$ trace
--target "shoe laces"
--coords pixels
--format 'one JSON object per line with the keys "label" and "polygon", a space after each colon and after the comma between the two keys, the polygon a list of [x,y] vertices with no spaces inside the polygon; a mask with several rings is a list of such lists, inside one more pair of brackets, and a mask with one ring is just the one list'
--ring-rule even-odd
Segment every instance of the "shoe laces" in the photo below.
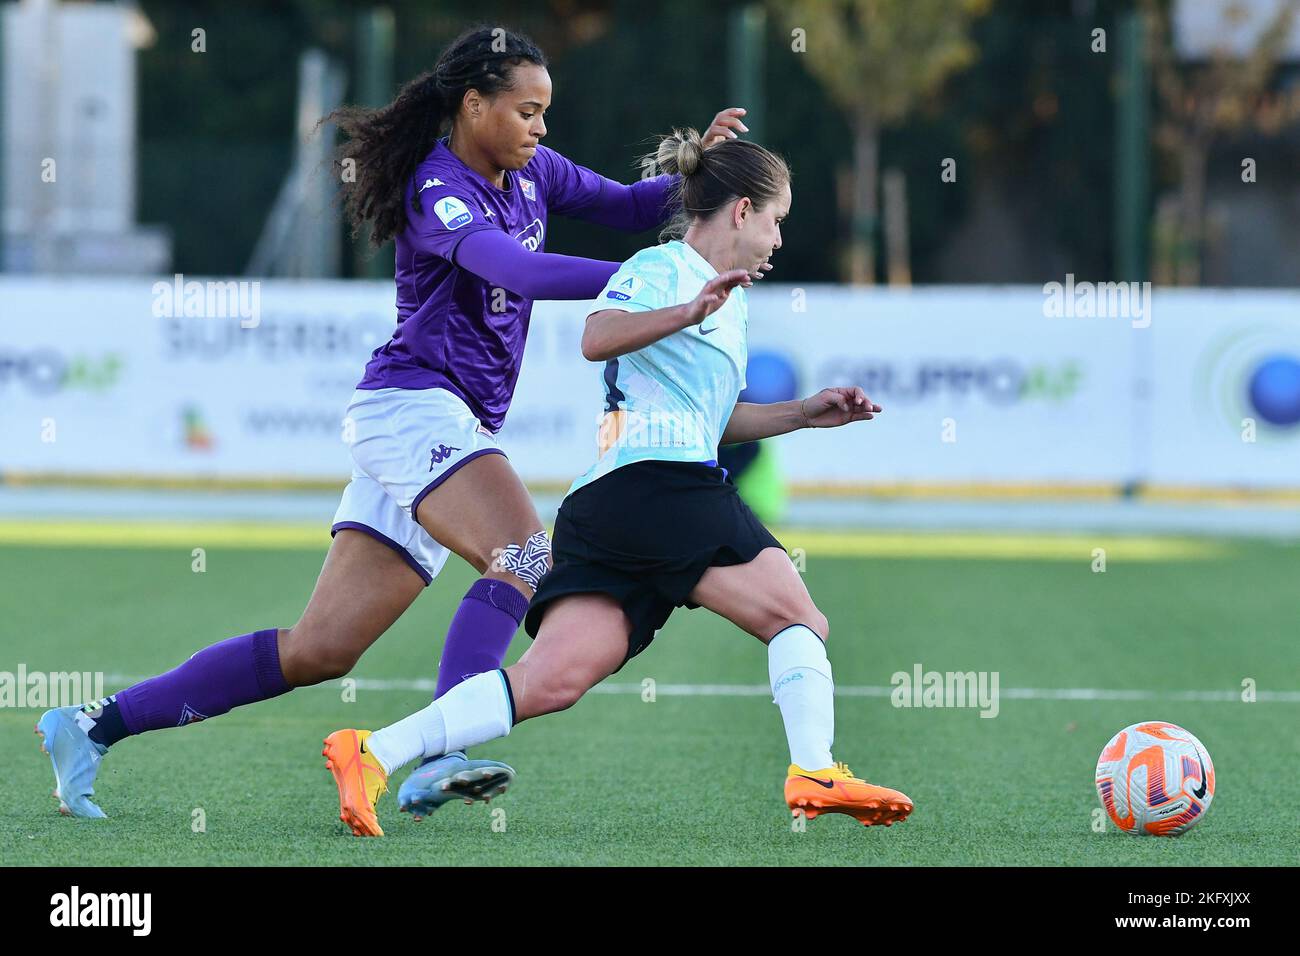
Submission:
{"label": "shoe laces", "polygon": [[840,771],[849,777],[854,777],[853,773],[846,763],[837,761],[834,765],[836,769]]}

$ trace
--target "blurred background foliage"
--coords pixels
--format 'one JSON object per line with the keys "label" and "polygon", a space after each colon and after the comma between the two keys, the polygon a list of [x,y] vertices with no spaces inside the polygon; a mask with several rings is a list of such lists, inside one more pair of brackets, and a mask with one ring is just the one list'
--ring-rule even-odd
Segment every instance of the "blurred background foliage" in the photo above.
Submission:
{"label": "blurred background foliage", "polygon": [[[795,173],[795,198],[786,245],[777,262],[780,281],[826,282],[886,275],[874,205],[863,214],[853,175],[864,120],[874,126],[879,169],[901,171],[905,179],[910,278],[914,282],[1042,282],[1067,272],[1101,278],[1115,269],[1115,55],[1091,49],[1092,30],[1105,29],[1113,47],[1118,17],[1144,7],[1158,16],[1168,5],[1127,0],[999,0],[934,3],[816,1],[765,5],[761,141],[786,155]],[[158,40],[140,54],[140,221],[171,226],[178,272],[209,274],[242,272],[292,156],[298,54],[321,47],[356,78],[358,16],[375,4],[337,0],[273,0],[258,2],[140,0]],[[397,23],[392,90],[433,63],[444,44],[471,23],[503,24],[530,34],[547,53],[555,88],[546,144],[606,175],[629,181],[639,174],[634,161],[656,134],[682,124],[701,126],[734,100],[728,64],[729,23],[740,3],[669,0],[647,3],[630,0],[385,0]],[[622,259],[650,241],[555,217],[546,243],[550,252]],[[907,26],[892,43],[904,65],[911,49],[939,48],[934,68],[904,76],[848,33],[819,45],[819,33],[837,14],[857,29]],[[1293,174],[1300,166],[1300,147],[1292,124],[1257,145]],[[1161,161],[1151,141],[1152,209],[1163,191],[1177,190],[1179,164]],[[1206,190],[1239,181],[1236,161],[1214,165],[1211,150]],[[1286,282],[1286,263],[1262,263],[1244,281],[1264,285]],[[792,51],[791,29],[808,20],[807,52]],[[207,31],[207,53],[190,52],[190,30]],[[1242,277],[1210,271],[1197,281],[1238,283]],[[943,159],[956,160],[956,181],[940,182]],[[1294,71],[1283,69],[1277,82],[1294,85]],[[1154,90],[1149,98],[1158,123],[1161,99]],[[344,274],[356,274],[358,263],[349,257]]]}

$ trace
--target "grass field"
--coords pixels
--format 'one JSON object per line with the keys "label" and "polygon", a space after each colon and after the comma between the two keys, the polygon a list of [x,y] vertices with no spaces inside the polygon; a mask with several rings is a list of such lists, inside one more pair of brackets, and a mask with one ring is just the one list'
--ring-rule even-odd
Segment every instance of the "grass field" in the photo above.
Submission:
{"label": "grass field", "polygon": [[[1093,573],[1090,539],[955,539],[917,538],[912,558],[898,538],[790,534],[782,541],[806,549],[806,581],[832,625],[831,654],[839,687],[836,754],[867,778],[908,792],[917,810],[901,827],[863,829],[845,816],[822,816],[795,833],[780,794],[787,757],[778,711],[764,692],[767,660],[759,644],[705,611],[679,611],[649,650],[570,711],[521,725],[481,753],[511,762],[520,773],[515,788],[489,807],[450,805],[417,826],[398,813],[391,795],[380,808],[386,839],[355,840],[337,819],[337,798],[319,752],[322,736],[340,726],[377,727],[422,706],[429,696],[410,682],[433,677],[443,628],[472,574],[455,563],[359,664],[357,701],[345,704],[338,684],[308,689],[193,726],[125,740],[106,757],[96,790],[107,821],[73,821],[56,814],[50,769],[31,731],[39,710],[0,709],[0,863],[57,865],[354,864],[1247,865],[1300,863],[1294,791],[1300,754],[1300,547],[1247,542],[1112,542],[1105,573]],[[127,548],[68,537],[58,546],[37,546],[17,532],[0,542],[0,671],[93,671],[138,678],[172,667],[201,647],[237,633],[294,622],[309,593],[323,554],[312,538],[269,539],[250,549],[211,543],[205,573],[193,573],[189,544],[136,540]],[[1128,723],[1170,719],[1197,733],[1216,761],[1217,794],[1205,821],[1181,840],[1133,839],[1110,828],[1093,832],[1093,766],[1106,739]],[[917,665],[940,671],[997,671],[1002,695],[998,717],[984,720],[975,709],[898,709],[886,695],[892,674]],[[1094,694],[1075,700],[1055,692],[1074,688],[1137,692],[1132,700]],[[1258,681],[1259,702],[1238,700],[1244,678]],[[656,701],[642,701],[641,681],[656,681]],[[206,833],[191,830],[196,808],[204,811]]]}

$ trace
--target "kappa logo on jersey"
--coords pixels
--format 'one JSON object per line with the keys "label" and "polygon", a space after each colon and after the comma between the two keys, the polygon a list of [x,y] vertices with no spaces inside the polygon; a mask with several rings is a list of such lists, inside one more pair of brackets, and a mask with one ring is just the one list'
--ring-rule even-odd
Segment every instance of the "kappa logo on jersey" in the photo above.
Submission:
{"label": "kappa logo on jersey", "polygon": [[635,276],[627,276],[607,292],[606,297],[620,301],[628,301],[640,291],[644,284],[643,280]]}
{"label": "kappa logo on jersey", "polygon": [[528,251],[538,251],[544,238],[544,228],[539,218],[535,219],[514,236]]}
{"label": "kappa logo on jersey", "polygon": [[422,193],[427,188],[446,185],[444,182],[437,178],[428,179],[421,185],[417,191],[418,193]]}
{"label": "kappa logo on jersey", "polygon": [[456,197],[444,197],[435,203],[434,211],[438,217],[449,230],[454,230],[472,221],[473,217],[466,204]]}
{"label": "kappa logo on jersey", "polygon": [[430,472],[436,465],[440,464],[450,457],[452,453],[461,450],[459,447],[449,447],[444,444],[440,444],[431,450],[431,457]]}
{"label": "kappa logo on jersey", "polygon": [[519,183],[525,197],[530,200],[536,201],[536,195],[535,182],[520,178]]}

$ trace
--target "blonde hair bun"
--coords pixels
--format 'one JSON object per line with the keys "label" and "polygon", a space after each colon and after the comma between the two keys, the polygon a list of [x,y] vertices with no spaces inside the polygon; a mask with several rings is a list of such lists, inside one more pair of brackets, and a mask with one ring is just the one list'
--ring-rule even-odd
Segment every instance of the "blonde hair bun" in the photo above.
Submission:
{"label": "blonde hair bun", "polygon": [[690,176],[698,170],[701,164],[704,149],[700,134],[694,128],[675,129],[671,135],[664,137],[659,146],[656,156],[656,165],[666,173],[679,173],[683,176]]}

